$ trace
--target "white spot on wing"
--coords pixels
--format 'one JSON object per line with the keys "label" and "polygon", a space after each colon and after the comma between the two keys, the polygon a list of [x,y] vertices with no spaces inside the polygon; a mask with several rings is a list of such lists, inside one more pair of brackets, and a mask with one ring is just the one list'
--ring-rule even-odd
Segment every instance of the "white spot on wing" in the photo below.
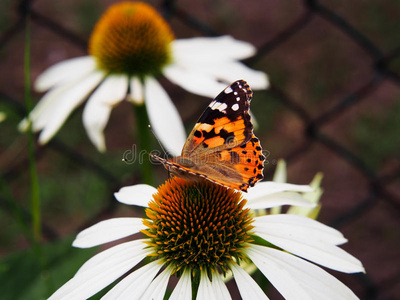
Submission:
{"label": "white spot on wing", "polygon": [[210,108],[212,108],[212,107],[216,102],[214,99],[209,105]]}
{"label": "white spot on wing", "polygon": [[232,110],[237,111],[239,108],[239,104],[235,103],[237,104],[232,105],[231,109],[232,107]]}
{"label": "white spot on wing", "polygon": [[218,108],[218,109],[220,112],[224,112],[226,110],[227,106],[227,104],[226,103],[222,103]]}
{"label": "white spot on wing", "polygon": [[233,91],[231,87],[232,86],[228,86],[224,91],[226,94],[232,93]]}
{"label": "white spot on wing", "polygon": [[227,107],[227,104],[225,103],[216,102],[216,105],[214,107],[210,107],[213,109],[211,110],[216,110],[216,109],[220,111],[221,112],[226,113],[225,111]]}
{"label": "white spot on wing", "polygon": [[240,101],[240,97],[236,97],[236,101]]}

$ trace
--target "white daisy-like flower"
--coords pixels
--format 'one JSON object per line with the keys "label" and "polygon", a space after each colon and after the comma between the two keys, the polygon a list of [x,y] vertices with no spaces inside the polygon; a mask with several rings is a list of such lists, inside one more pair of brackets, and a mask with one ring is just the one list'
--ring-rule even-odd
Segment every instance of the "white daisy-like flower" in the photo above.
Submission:
{"label": "white daisy-like flower", "polygon": [[[103,221],[79,233],[72,245],[85,249],[127,237],[140,231],[147,237],[122,243],[103,251],[87,261],[70,280],[55,292],[49,299],[85,299],[95,294],[118,279],[123,277],[102,299],[163,299],[171,276],[180,278],[169,299],[191,300],[193,295],[200,300],[231,299],[231,295],[223,281],[226,272],[232,272],[242,299],[268,299],[263,290],[242,267],[242,263],[251,260],[285,299],[357,299],[356,295],[346,286],[316,264],[335,270],[348,273],[365,272],[361,262],[337,246],[348,242],[339,231],[304,216],[283,214],[253,217],[250,209],[267,208],[283,205],[312,206],[310,202],[303,198],[299,193],[312,191],[310,187],[283,183],[261,182],[246,194],[205,181],[191,182],[176,177],[158,188],[142,184],[122,188],[115,196],[121,203],[146,207],[147,218],[117,218]],[[285,193],[298,194],[298,197],[285,197]],[[145,263],[137,267],[140,262]]]}
{"label": "white daisy-like flower", "polygon": [[103,15],[96,25],[89,42],[89,55],[63,61],[52,66],[39,76],[34,85],[35,89],[40,92],[48,91],[29,115],[19,126],[20,130],[26,130],[30,123],[35,132],[41,131],[38,143],[45,144],[56,134],[73,110],[87,100],[83,113],[83,123],[90,139],[99,151],[105,151],[106,147],[103,131],[107,124],[112,108],[125,99],[139,105],[145,103],[150,122],[161,141],[171,154],[179,155],[186,136],[182,122],[177,110],[167,93],[156,79],[157,75],[163,75],[172,82],[193,93],[211,98],[224,89],[226,85],[239,78],[245,78],[254,89],[265,89],[268,85],[268,79],[265,73],[251,69],[238,61],[254,55],[257,49],[250,44],[227,36],[208,38],[202,37],[175,40],[170,27],[154,9],[147,4],[139,2],[121,2],[111,6]]}

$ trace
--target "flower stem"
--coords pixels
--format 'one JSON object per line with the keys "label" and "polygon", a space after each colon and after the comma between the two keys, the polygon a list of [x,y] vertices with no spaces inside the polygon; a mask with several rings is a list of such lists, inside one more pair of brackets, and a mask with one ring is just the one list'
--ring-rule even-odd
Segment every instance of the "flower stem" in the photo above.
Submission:
{"label": "flower stem", "polygon": [[148,127],[149,121],[146,109],[145,103],[143,104],[134,106],[135,110],[136,124],[138,147],[139,164],[140,166],[142,179],[145,184],[154,185],[154,180],[153,167],[150,160],[150,156],[148,154],[152,149],[152,138],[150,129]]}
{"label": "flower stem", "polygon": [[[34,151],[34,143],[33,136],[32,127],[30,126],[27,133],[28,143],[29,169],[30,177],[31,199],[31,207],[32,223],[33,237],[35,242],[39,242],[41,235],[41,203],[40,198],[39,183],[37,174],[35,158]],[[27,14],[26,21],[25,40],[24,63],[24,73],[25,95],[25,101],[26,109],[29,114],[32,108],[31,94],[30,61],[30,18]]]}

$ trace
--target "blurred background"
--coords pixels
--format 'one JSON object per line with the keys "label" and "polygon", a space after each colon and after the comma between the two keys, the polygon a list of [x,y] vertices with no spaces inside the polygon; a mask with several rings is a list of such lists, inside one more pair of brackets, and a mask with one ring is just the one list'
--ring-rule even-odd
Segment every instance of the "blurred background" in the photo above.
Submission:
{"label": "blurred background", "polygon": [[[322,205],[319,221],[339,229],[350,241],[342,247],[361,260],[368,273],[352,275],[331,272],[348,286],[362,299],[396,299],[400,293],[400,142],[400,1],[392,0],[319,1],[279,0],[230,1],[214,0],[169,1],[149,1],[169,22],[177,38],[228,34],[255,45],[259,50],[257,55],[247,60],[245,64],[269,74],[271,85],[268,91],[256,91],[252,103],[252,111],[258,122],[257,134],[264,148],[270,152],[265,170],[266,179],[271,180],[278,158],[284,158],[288,164],[288,182],[307,185],[319,170],[324,173]],[[40,0],[34,1],[1,0],[0,5],[0,111],[6,112],[6,119],[0,123],[0,169],[1,173],[0,216],[0,290],[2,299],[44,299],[70,278],[82,263],[99,249],[80,250],[70,246],[75,235],[84,228],[106,218],[121,216],[143,215],[143,211],[117,204],[112,194],[121,187],[141,182],[137,165],[122,163],[123,153],[136,144],[134,115],[128,102],[123,102],[113,110],[105,132],[108,152],[99,154],[87,137],[82,124],[82,108],[74,112],[53,140],[46,147],[34,146],[40,187],[42,222],[42,242],[40,248],[32,244],[26,231],[30,224],[30,179],[28,165],[27,136],[17,131],[17,124],[26,114],[24,102],[24,45],[25,13],[31,12],[31,73],[32,81],[45,69],[59,61],[87,54],[87,42],[94,25],[106,8],[116,2],[103,0],[63,1]],[[189,132],[210,99],[191,94],[165,80],[160,80],[177,107]],[[157,185],[167,179],[167,171],[156,165]],[[33,93],[33,106],[42,95]]]}

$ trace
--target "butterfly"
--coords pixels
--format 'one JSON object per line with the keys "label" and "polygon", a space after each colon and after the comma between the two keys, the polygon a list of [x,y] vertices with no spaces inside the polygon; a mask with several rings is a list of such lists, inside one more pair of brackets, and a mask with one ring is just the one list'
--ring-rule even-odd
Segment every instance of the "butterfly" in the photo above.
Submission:
{"label": "butterfly", "polygon": [[253,126],[249,112],[250,104],[253,93],[246,81],[239,80],[234,82],[223,90],[209,105],[200,117],[184,144],[181,155],[171,159],[167,159],[151,154],[154,159],[162,163],[166,169],[176,176],[192,180],[207,180],[223,186],[247,192],[247,189],[263,178],[263,173],[265,157],[262,153],[260,142],[253,132]]}

